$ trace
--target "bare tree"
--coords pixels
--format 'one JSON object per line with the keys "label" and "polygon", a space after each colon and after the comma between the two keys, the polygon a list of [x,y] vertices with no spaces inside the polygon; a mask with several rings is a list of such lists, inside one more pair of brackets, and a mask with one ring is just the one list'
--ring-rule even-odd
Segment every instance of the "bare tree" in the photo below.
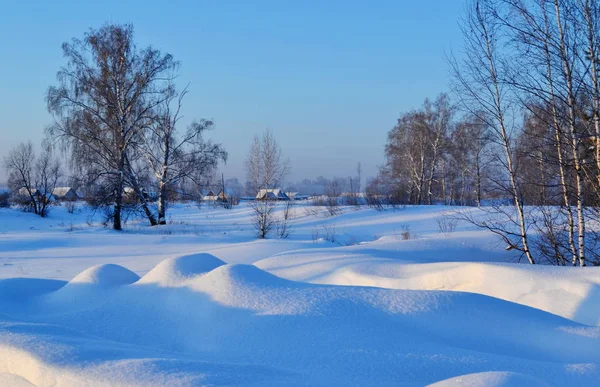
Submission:
{"label": "bare tree", "polygon": [[266,199],[264,200],[256,200],[251,202],[251,207],[253,211],[253,224],[259,238],[265,239],[276,226],[277,224],[277,220],[274,215],[276,207],[276,201]]}
{"label": "bare tree", "polygon": [[490,171],[490,160],[492,135],[487,124],[471,114],[466,114],[456,125],[448,140],[447,150],[448,154],[444,172],[442,179],[446,180],[446,173],[450,178],[448,182],[449,188],[449,198],[448,202],[461,205],[474,204],[480,206],[486,189],[487,177]]}
{"label": "bare tree", "polygon": [[348,178],[350,189],[346,199],[346,204],[350,205],[354,205],[359,210],[361,203],[360,197],[362,173],[362,167],[359,161],[356,168],[356,176]]}
{"label": "bare tree", "polygon": [[[247,178],[255,192],[262,190],[271,190],[278,187],[289,172],[290,168],[289,160],[284,157],[281,149],[273,134],[270,130],[266,130],[261,137],[255,137],[246,160],[246,166]],[[252,201],[251,205],[255,214],[254,225],[260,238],[265,238],[275,225],[275,220],[273,216],[277,198],[272,198],[271,195],[266,195],[260,200]]]}
{"label": "bare tree", "polygon": [[134,145],[140,138],[141,133],[153,123],[154,109],[165,101],[171,93],[171,80],[178,64],[170,56],[150,47],[138,51],[133,39],[134,34],[132,25],[112,25],[108,24],[97,30],[90,30],[82,40],[76,39],[63,44],[63,53],[69,63],[58,72],[57,78],[59,85],[50,87],[47,93],[47,108],[56,117],[55,124],[48,129],[49,136],[60,141],[70,150],[73,162],[79,165],[82,173],[86,174],[89,182],[101,182],[108,190],[107,203],[112,205],[113,229],[121,230],[121,212],[123,204],[123,193],[127,183],[133,188],[150,223],[154,225],[158,223],[149,208],[135,172]]}
{"label": "bare tree", "polygon": [[425,106],[425,126],[428,133],[426,137],[428,142],[428,147],[430,155],[429,170],[429,174],[427,180],[427,204],[432,204],[432,199],[433,195],[432,188],[436,174],[442,155],[447,138],[451,130],[452,118],[454,114],[454,109],[450,104],[447,94],[441,94],[433,103],[426,99]]}
{"label": "bare tree", "polygon": [[9,175],[8,182],[9,186],[16,196],[21,198],[21,202],[39,216],[43,217],[47,216],[49,208],[53,201],[52,193],[56,187],[61,176],[61,170],[59,161],[52,156],[52,152],[50,148],[45,148],[36,161],[35,154],[32,143],[22,143],[10,151],[8,156],[5,158],[4,163]]}
{"label": "bare tree", "polygon": [[167,224],[165,215],[169,188],[177,185],[184,180],[192,180],[197,185],[201,185],[202,181],[194,181],[196,176],[205,176],[207,172],[215,169],[220,161],[226,161],[227,153],[220,144],[215,144],[204,138],[204,134],[213,128],[213,122],[208,120],[193,121],[183,136],[179,136],[177,130],[177,124],[181,117],[180,113],[183,99],[187,93],[187,88],[181,92],[171,94],[157,109],[155,120],[146,131],[141,133],[142,140],[138,143],[138,150],[144,155],[150,169],[158,182],[158,224]]}
{"label": "bare tree", "polygon": [[21,198],[23,202],[23,197],[27,196],[27,200],[35,214],[39,214],[37,199],[36,200],[37,191],[34,180],[34,171],[35,155],[32,142],[22,143],[10,150],[8,156],[4,158],[4,165],[8,173],[8,184],[14,195]]}
{"label": "bare tree", "polygon": [[[500,234],[511,248],[522,252],[531,264],[535,263],[529,240],[528,229],[521,192],[514,163],[509,113],[510,109],[508,95],[502,75],[504,63],[497,47],[501,36],[501,26],[494,16],[498,13],[494,0],[472,0],[462,28],[465,41],[464,59],[460,64],[455,60],[451,61],[455,79],[454,88],[461,99],[465,108],[492,128],[497,141],[503,149],[503,155],[497,159],[506,173],[507,179],[499,178],[495,180],[498,186],[509,195],[513,203],[516,216],[511,216],[508,211],[501,208],[495,208],[495,223],[491,220],[478,224]],[[517,225],[519,232],[514,234],[499,223],[507,220]]]}
{"label": "bare tree", "polygon": [[289,237],[291,233],[291,221],[294,216],[293,210],[293,202],[290,200],[286,202],[283,211],[281,219],[277,223],[277,234],[281,239],[285,239]]}
{"label": "bare tree", "polygon": [[342,194],[342,185],[340,179],[334,177],[325,188],[325,205],[329,215],[334,216],[340,213],[340,198]]}
{"label": "bare tree", "polygon": [[395,127],[389,132],[386,147],[386,172],[398,185],[398,190],[407,190],[410,203],[416,204],[432,204],[434,195],[434,185],[447,144],[448,137],[452,129],[453,123],[454,109],[450,103],[447,95],[442,94],[437,97],[435,101],[425,100],[422,108],[401,115]]}
{"label": "bare tree", "polygon": [[290,167],[289,159],[285,158],[280,147],[271,130],[266,130],[261,137],[255,136],[249,153],[246,160],[246,164],[247,178],[250,182],[255,190],[277,188],[282,182],[289,172]]}

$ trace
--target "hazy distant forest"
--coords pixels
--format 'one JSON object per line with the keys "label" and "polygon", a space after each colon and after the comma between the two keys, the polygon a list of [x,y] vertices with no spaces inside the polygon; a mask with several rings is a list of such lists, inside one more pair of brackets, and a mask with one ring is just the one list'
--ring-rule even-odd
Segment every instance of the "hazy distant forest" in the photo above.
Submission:
{"label": "hazy distant forest", "polygon": [[[104,209],[114,229],[121,230],[124,211],[139,213],[153,226],[163,224],[170,200],[200,200],[207,190],[223,190],[222,207],[237,205],[242,197],[255,198],[258,191],[280,189],[316,196],[314,204],[328,206],[363,205],[380,210],[406,205],[429,205],[478,206],[486,217],[476,217],[464,212],[456,216],[498,234],[510,249],[519,250],[531,264],[542,262],[563,265],[600,264],[598,228],[600,201],[600,6],[596,0],[472,0],[459,23],[465,36],[462,48],[446,56],[452,80],[449,90],[422,102],[421,107],[402,113],[382,146],[386,160],[378,176],[363,180],[358,162],[355,176],[285,185],[290,166],[272,131],[268,130],[248,145],[246,182],[224,181],[217,173],[219,164],[227,160],[227,150],[208,139],[214,122],[199,117],[187,128],[179,127],[180,113],[188,88],[175,84],[179,64],[174,57],[151,47],[141,48],[136,45],[133,25],[106,24],[62,45],[65,65],[58,70],[56,83],[47,89],[46,103],[55,121],[48,126],[42,152],[36,156],[33,144],[20,144],[4,160],[14,201],[43,216],[52,202],[50,194],[58,185],[74,186],[91,205]],[[274,205],[267,196],[262,200],[250,200],[258,218],[267,223]],[[316,184],[323,188],[318,192],[301,192]],[[58,161],[67,155],[67,166]]]}

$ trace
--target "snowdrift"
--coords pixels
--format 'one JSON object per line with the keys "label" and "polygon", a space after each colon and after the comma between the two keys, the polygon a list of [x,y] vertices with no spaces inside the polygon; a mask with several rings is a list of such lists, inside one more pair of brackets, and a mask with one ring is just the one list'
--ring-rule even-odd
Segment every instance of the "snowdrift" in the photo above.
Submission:
{"label": "snowdrift", "polygon": [[131,284],[139,280],[139,276],[131,271],[121,266],[113,264],[104,264],[94,266],[84,271],[71,280],[67,285],[67,287],[74,285],[86,285],[102,287],[106,288],[111,287]]}
{"label": "snowdrift", "polygon": [[160,263],[140,280],[140,283],[151,284],[157,284],[163,286],[170,286],[182,282],[191,277],[205,273],[225,264],[224,262],[213,255],[205,253],[200,253],[167,259]]}
{"label": "snowdrift", "polygon": [[527,375],[510,372],[486,372],[474,374],[464,375],[435,383],[430,385],[429,387],[453,387],[457,386],[468,387],[543,387],[548,387],[548,384],[540,380]]}
{"label": "snowdrift", "polygon": [[[407,252],[397,244],[386,239],[364,246],[334,249],[315,249],[309,252],[299,251],[285,253],[256,262],[255,265],[278,276],[292,280],[320,284],[330,284],[352,286],[370,286],[395,289],[464,291],[492,296],[543,310],[587,325],[600,325],[600,267],[564,267],[502,263],[470,262],[466,259],[462,262],[446,262],[442,261],[453,254],[452,249],[445,251],[436,247],[440,242],[423,242],[423,251],[417,254]],[[468,254],[470,250],[464,249],[461,254]]]}
{"label": "snowdrift", "polygon": [[[299,283],[278,277],[255,266],[226,264],[214,256],[199,254],[165,260],[138,281],[122,267],[96,267],[83,272],[65,286],[27,294],[19,303],[9,303],[0,298],[0,307],[7,315],[0,314],[0,381],[11,380],[38,385],[204,385],[396,385],[419,386],[442,381],[448,385],[458,378],[491,385],[504,386],[533,381],[539,385],[596,385],[600,377],[600,328],[587,326],[549,313],[489,296],[459,292],[406,290]],[[59,297],[67,289],[78,297]]]}

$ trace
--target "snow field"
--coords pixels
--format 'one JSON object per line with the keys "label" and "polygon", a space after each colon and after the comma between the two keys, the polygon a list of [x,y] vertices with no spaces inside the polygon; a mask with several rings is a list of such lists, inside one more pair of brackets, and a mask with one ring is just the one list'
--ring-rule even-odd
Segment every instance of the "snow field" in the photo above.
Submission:
{"label": "snow field", "polygon": [[[410,208],[395,212],[356,211],[349,209],[335,218],[306,213],[298,206],[291,239],[254,241],[247,209],[198,211],[181,205],[173,210],[174,221],[161,231],[132,224],[130,230],[119,234],[86,223],[83,212],[70,218],[56,209],[55,218],[43,219],[33,231],[28,213],[2,212],[14,221],[0,233],[0,285],[0,385],[318,385],[367,385],[420,386],[436,383],[443,386],[595,386],[600,378],[599,268],[535,267],[519,264],[491,236],[462,224],[453,234],[440,234],[435,222],[446,208]],[[334,228],[337,241],[314,238],[315,231]],[[399,234],[408,224],[412,237],[406,240]]]}

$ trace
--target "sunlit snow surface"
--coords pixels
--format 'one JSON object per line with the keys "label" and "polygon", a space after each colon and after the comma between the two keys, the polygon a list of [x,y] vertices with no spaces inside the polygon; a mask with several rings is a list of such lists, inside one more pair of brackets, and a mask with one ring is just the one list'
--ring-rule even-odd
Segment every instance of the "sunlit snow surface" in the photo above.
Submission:
{"label": "sunlit snow surface", "polygon": [[[440,386],[598,386],[600,373],[600,268],[564,268],[518,264],[514,253],[505,251],[493,236],[460,223],[455,233],[439,233],[437,220],[448,207],[416,207],[384,212],[347,209],[334,218],[296,206],[291,238],[259,241],[252,236],[251,211],[244,205],[230,211],[177,204],[166,227],[150,228],[142,222],[130,222],[122,234],[105,229],[84,209],[74,215],[56,207],[47,220],[13,210],[0,210],[0,331],[0,386],[86,385],[362,385],[419,386],[435,383]],[[411,235],[407,241],[403,233],[408,229]]]}

